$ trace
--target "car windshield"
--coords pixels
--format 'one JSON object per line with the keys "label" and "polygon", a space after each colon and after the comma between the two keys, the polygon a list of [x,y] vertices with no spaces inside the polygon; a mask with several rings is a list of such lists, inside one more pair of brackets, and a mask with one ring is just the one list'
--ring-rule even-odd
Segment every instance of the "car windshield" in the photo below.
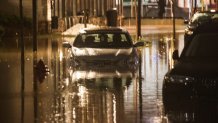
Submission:
{"label": "car windshield", "polygon": [[132,43],[130,38],[131,37],[124,33],[93,33],[89,34],[89,33],[87,34],[81,34],[77,36],[73,44],[73,46],[81,48],[113,48],[127,48],[132,47]]}
{"label": "car windshield", "polygon": [[207,33],[203,34],[199,34],[195,36],[188,46],[183,52],[183,56],[186,58],[202,58],[200,59],[207,58],[218,58],[218,33]]}

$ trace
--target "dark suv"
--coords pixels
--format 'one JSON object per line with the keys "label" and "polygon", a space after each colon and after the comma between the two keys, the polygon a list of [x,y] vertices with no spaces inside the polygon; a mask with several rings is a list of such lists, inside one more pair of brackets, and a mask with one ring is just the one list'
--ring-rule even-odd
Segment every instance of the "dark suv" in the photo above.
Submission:
{"label": "dark suv", "polygon": [[177,61],[173,68],[165,75],[163,83],[163,96],[165,100],[171,97],[171,96],[181,98],[187,97],[188,98],[199,97],[203,96],[204,97],[213,97],[218,98],[218,26],[213,23],[206,23],[196,28],[197,32],[193,35],[193,39],[185,46],[180,56],[178,54],[178,50],[174,51],[173,55],[173,59]]}

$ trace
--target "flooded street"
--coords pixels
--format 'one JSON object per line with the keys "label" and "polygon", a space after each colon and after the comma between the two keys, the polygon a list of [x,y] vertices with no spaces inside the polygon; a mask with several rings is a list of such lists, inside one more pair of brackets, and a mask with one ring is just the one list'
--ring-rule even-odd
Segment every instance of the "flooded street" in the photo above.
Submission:
{"label": "flooded street", "polygon": [[[110,69],[103,69],[99,66],[92,68],[76,69],[71,66],[71,62],[69,49],[62,46],[62,42],[66,41],[70,42],[74,39],[70,37],[38,37],[38,47],[36,56],[33,55],[31,38],[25,38],[25,47],[24,82],[22,82],[21,67],[21,56],[19,44],[19,39],[8,38],[0,41],[0,66],[1,70],[0,79],[0,121],[4,123],[165,123],[170,122],[169,117],[165,115],[165,111],[162,99],[162,87],[163,77],[172,65],[171,55],[175,47],[181,51],[183,47],[183,33],[176,34],[176,42],[172,43],[172,34],[165,33],[163,34],[149,34],[143,36],[146,41],[150,41],[147,46],[140,48],[141,56],[141,66],[136,70],[121,69],[114,67]],[[37,69],[34,76],[34,71],[40,58],[48,69],[48,72],[38,68]]]}

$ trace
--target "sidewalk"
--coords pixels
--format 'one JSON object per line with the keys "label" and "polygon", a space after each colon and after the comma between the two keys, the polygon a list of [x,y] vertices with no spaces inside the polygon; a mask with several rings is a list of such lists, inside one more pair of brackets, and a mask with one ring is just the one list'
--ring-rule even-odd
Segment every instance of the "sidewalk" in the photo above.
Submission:
{"label": "sidewalk", "polygon": [[[141,34],[144,35],[149,34],[166,33],[173,33],[173,25],[142,25],[141,28]],[[62,35],[67,36],[74,36],[78,34],[80,30],[84,28],[84,24],[77,24],[75,25],[62,33]],[[135,35],[137,30],[137,27],[135,26],[122,26],[122,28],[126,29],[131,35]],[[176,33],[184,33],[185,25],[176,25]],[[87,28],[98,27],[98,26],[90,24],[87,24]]]}
{"label": "sidewalk", "polygon": [[[142,25],[141,28],[141,34],[143,35],[150,34],[165,33],[173,33],[173,25]],[[133,35],[136,34],[137,28],[137,26],[124,26],[122,27],[126,29],[130,32],[129,33]],[[176,25],[176,33],[184,33],[185,25]]]}
{"label": "sidewalk", "polygon": [[[74,36],[78,34],[81,29],[85,28],[84,25],[85,24],[77,24],[75,25],[63,32],[62,31],[62,35],[69,35],[67,36],[71,35],[69,36]],[[91,28],[96,27],[98,26],[91,24],[87,24],[87,28]]]}

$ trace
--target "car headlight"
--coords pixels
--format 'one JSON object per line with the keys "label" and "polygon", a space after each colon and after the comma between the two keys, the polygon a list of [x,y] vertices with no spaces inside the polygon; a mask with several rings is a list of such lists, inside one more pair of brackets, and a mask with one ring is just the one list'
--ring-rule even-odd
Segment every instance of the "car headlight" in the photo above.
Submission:
{"label": "car headlight", "polygon": [[164,81],[170,83],[184,83],[185,84],[190,83],[194,81],[194,78],[193,77],[178,75],[167,75],[164,77]]}
{"label": "car headlight", "polygon": [[193,31],[188,29],[185,29],[185,33],[188,35],[192,35],[193,33]]}
{"label": "car headlight", "polygon": [[190,31],[190,30],[186,32],[188,35],[192,35],[193,33],[193,31]]}

